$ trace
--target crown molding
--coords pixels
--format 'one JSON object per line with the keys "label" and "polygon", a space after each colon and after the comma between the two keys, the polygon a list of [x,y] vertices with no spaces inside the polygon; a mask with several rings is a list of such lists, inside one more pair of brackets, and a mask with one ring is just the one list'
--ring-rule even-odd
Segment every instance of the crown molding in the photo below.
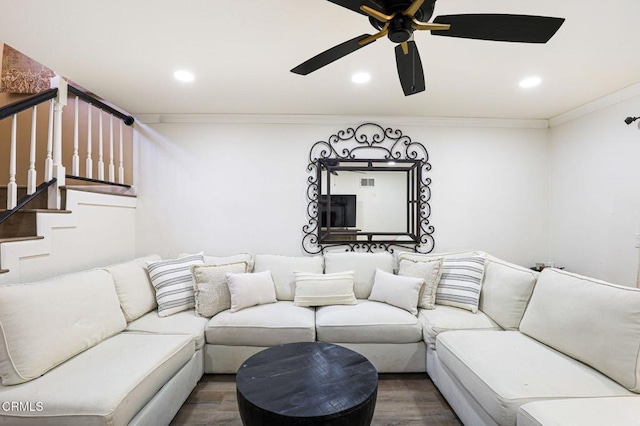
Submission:
{"label": "crown molding", "polygon": [[139,124],[173,124],[196,123],[235,124],[305,124],[309,125],[326,124],[351,125],[355,122],[380,122],[386,125],[405,126],[444,127],[525,128],[534,129],[545,129],[549,127],[548,120],[540,119],[508,119],[449,117],[422,117],[400,116],[365,116],[343,115],[282,115],[260,114],[139,114],[134,116]]}
{"label": "crown molding", "polygon": [[315,125],[320,124],[343,125],[351,125],[358,122],[381,122],[388,125],[403,126],[442,127],[508,128],[543,129],[554,127],[640,95],[640,82],[597,99],[548,119],[471,118],[463,117],[427,117],[405,116],[370,116],[348,115],[308,115],[286,114],[135,114],[136,122],[140,124],[174,124],[197,123],[232,124],[290,124]]}
{"label": "crown molding", "polygon": [[640,83],[635,84],[627,87],[587,103],[581,106],[556,116],[549,120],[549,127],[554,127],[600,110],[635,97],[640,96]]}

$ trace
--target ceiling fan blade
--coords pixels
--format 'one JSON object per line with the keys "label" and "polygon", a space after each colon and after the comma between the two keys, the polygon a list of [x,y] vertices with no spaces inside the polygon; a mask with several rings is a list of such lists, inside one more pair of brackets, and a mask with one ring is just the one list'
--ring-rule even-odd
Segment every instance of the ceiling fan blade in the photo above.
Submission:
{"label": "ceiling fan blade", "polygon": [[385,9],[382,4],[381,5],[379,0],[327,0],[330,2],[346,8],[361,14],[366,15],[366,14],[362,9],[361,11],[361,6],[366,6],[374,9],[381,10]]}
{"label": "ceiling fan blade", "polygon": [[406,16],[413,17],[420,8],[424,2],[426,0],[414,0],[412,3],[403,13]]}
{"label": "ceiling fan blade", "polygon": [[369,43],[360,44],[361,40],[372,36],[368,34],[363,34],[331,48],[315,56],[292,69],[291,72],[302,75],[306,75],[323,67],[363,47]]}
{"label": "ceiling fan blade", "polygon": [[387,15],[377,10],[372,8],[365,5],[361,5],[361,10],[371,17],[375,18],[376,19],[381,22],[387,22],[393,19],[393,15]]}
{"label": "ceiling fan blade", "polygon": [[537,43],[546,43],[557,31],[564,22],[564,18],[522,15],[496,14],[463,14],[459,15],[442,15],[435,18],[433,23],[450,24],[451,28],[447,30],[433,32],[432,35],[485,40],[512,42]]}
{"label": "ceiling fan blade", "polygon": [[396,62],[400,81],[405,96],[407,96],[424,91],[426,87],[425,84],[423,69],[417,47],[414,41],[410,41],[400,44],[395,47]]}

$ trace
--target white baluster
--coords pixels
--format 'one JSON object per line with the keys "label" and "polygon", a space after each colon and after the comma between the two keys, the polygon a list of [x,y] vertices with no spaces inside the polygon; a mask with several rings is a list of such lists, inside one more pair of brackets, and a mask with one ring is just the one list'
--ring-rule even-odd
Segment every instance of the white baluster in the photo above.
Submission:
{"label": "white baluster", "polygon": [[60,209],[62,206],[60,188],[65,185],[66,173],[65,168],[62,163],[62,116],[64,107],[67,103],[68,86],[66,81],[61,77],[56,75],[52,80],[52,87],[58,87],[58,95],[54,103],[54,126],[53,149],[53,159],[52,174],[56,181],[55,185],[49,187],[48,192],[48,208],[53,209]]}
{"label": "white baluster", "polygon": [[36,155],[36,142],[37,120],[37,106],[34,106],[32,110],[32,119],[30,149],[27,190],[27,194],[31,195],[35,193],[36,187],[37,172],[35,167]]}
{"label": "white baluster", "polygon": [[110,139],[109,144],[110,142],[109,149],[109,182],[115,182],[115,175],[114,156],[114,152],[113,121],[113,115],[110,114],[109,117],[110,117],[109,128]]}
{"label": "white baluster", "polygon": [[119,178],[118,180],[120,184],[124,184],[124,175],[123,152],[123,123],[120,119],[119,130]]}
{"label": "white baluster", "polygon": [[14,113],[12,120],[10,147],[9,181],[7,188],[7,209],[10,210],[16,207],[17,203],[17,194],[16,171],[16,141],[17,119],[17,115]]}
{"label": "white baluster", "polygon": [[99,147],[98,158],[98,180],[104,180],[104,172],[103,149],[103,125],[102,110],[99,110],[99,144],[98,149]]}
{"label": "white baluster", "polygon": [[79,101],[79,97],[77,96],[75,97],[74,116],[74,134],[73,145],[72,168],[72,176],[79,176],[79,157],[78,152],[79,138],[78,131]]}
{"label": "white baluster", "polygon": [[[62,164],[62,116],[64,105],[58,102],[56,102],[54,106],[54,127],[53,150],[53,175],[58,181],[58,186],[64,185],[64,167]],[[60,182],[62,179],[62,185]]]}
{"label": "white baluster", "polygon": [[93,174],[92,171],[93,167],[92,166],[92,106],[89,102],[87,105],[87,110],[88,120],[87,124],[88,128],[87,137],[87,149],[86,170],[86,178],[92,179]]}
{"label": "white baluster", "polygon": [[54,104],[53,98],[50,102],[49,115],[48,127],[47,146],[47,150],[45,162],[45,181],[48,182],[52,179],[53,175],[53,163],[52,156],[53,144]]}

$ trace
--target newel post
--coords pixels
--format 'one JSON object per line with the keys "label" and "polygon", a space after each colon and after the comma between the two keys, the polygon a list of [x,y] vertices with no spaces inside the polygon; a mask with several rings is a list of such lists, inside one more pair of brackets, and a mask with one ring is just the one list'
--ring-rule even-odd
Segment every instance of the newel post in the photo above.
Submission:
{"label": "newel post", "polygon": [[66,173],[65,168],[62,163],[62,117],[63,109],[67,104],[67,97],[68,91],[67,82],[59,76],[55,76],[51,81],[52,88],[58,88],[58,94],[54,101],[54,123],[53,146],[53,158],[52,177],[56,179],[56,183],[49,187],[49,196],[48,207],[52,209],[61,209],[61,200],[60,187],[65,185],[65,177]]}

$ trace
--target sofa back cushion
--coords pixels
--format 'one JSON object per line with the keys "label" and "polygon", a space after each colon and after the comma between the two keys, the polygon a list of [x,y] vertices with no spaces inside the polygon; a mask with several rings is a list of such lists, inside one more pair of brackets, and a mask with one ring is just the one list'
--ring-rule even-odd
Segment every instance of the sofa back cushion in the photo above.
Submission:
{"label": "sofa back cushion", "polygon": [[486,314],[505,330],[517,330],[532,293],[539,274],[529,269],[496,258],[490,255],[486,255],[484,275],[480,297],[479,309]]}
{"label": "sofa back cushion", "polygon": [[571,357],[589,365],[619,383],[630,391],[640,393],[640,290],[634,288],[620,286],[554,269],[545,269],[539,277],[531,298],[520,325],[521,332]]}
{"label": "sofa back cushion", "polygon": [[293,301],[295,294],[295,280],[294,271],[305,272],[320,274],[323,272],[324,261],[322,256],[299,256],[295,257],[276,255],[263,255],[255,255],[254,272],[261,272],[270,271],[274,282],[277,300]]}
{"label": "sofa back cushion", "polygon": [[27,382],[40,376],[63,362],[125,329],[126,323],[111,276],[106,270],[92,270],[33,283],[0,285],[0,377],[3,385],[11,385]]}
{"label": "sofa back cushion", "polygon": [[399,252],[397,256],[398,264],[402,259],[410,260],[414,262],[427,262],[447,258],[456,258],[473,256],[477,255],[484,256],[485,254],[484,252],[480,251],[460,250],[462,251],[457,251],[437,253],[427,253],[403,252]]}
{"label": "sofa back cushion", "polygon": [[160,261],[161,257],[156,254],[152,254],[145,257],[138,258],[130,261],[109,266],[105,268],[112,276],[120,303],[127,322],[130,322],[157,308],[155,289],[152,285],[146,267],[146,261]]}
{"label": "sofa back cushion", "polygon": [[325,273],[329,274],[339,272],[354,271],[354,292],[357,299],[366,299],[370,296],[374,281],[376,269],[380,269],[386,272],[393,272],[393,266],[394,260],[392,255],[388,252],[370,253],[346,252],[329,252],[324,254],[325,264]]}
{"label": "sofa back cushion", "polygon": [[[241,253],[237,254],[224,256],[215,256],[204,254],[204,263],[207,265],[223,265],[242,262],[246,262],[248,266],[247,272],[251,272],[253,270],[254,260],[250,253]],[[190,255],[190,253],[182,253],[177,256],[180,257],[185,257]]]}

